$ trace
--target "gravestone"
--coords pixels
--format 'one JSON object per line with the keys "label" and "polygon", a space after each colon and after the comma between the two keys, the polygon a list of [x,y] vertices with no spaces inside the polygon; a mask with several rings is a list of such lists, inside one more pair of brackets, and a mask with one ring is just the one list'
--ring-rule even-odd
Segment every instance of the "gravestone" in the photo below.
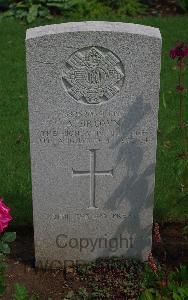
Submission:
{"label": "gravestone", "polygon": [[81,22],[39,27],[27,30],[26,42],[29,104],[30,133],[34,230],[36,266],[62,267],[69,261],[74,263],[91,261],[98,257],[119,256],[136,257],[146,261],[152,241],[153,202],[156,154],[161,45],[161,37],[158,29],[141,25],[105,22]]}

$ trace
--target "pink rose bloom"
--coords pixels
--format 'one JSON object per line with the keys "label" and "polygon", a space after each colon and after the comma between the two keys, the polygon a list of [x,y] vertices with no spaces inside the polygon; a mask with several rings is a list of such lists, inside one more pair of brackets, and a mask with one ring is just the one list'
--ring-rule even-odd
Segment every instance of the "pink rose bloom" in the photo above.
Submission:
{"label": "pink rose bloom", "polygon": [[9,223],[12,219],[12,218],[9,212],[10,212],[10,208],[6,206],[4,202],[3,203],[3,198],[0,197],[0,233],[1,233],[7,228]]}

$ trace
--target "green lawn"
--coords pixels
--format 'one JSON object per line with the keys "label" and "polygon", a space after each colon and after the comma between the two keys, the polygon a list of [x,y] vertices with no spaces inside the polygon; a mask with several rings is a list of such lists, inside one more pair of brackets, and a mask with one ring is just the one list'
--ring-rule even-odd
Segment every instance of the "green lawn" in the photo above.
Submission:
{"label": "green lawn", "polygon": [[[0,114],[1,118],[0,135],[0,193],[12,209],[12,215],[14,216],[16,224],[32,224],[32,203],[29,147],[27,97],[26,84],[25,49],[24,41],[25,37],[26,25],[20,22],[8,19],[0,20]],[[188,33],[188,19],[186,15],[185,17],[167,17],[163,18],[157,17],[137,18],[118,18],[117,21],[132,22],[158,27],[160,28],[163,39],[163,48],[159,120],[158,148],[157,157],[155,199],[155,217],[158,221],[175,220],[183,220],[188,217],[188,165],[188,160],[180,160],[176,158],[178,153],[184,151],[188,151],[188,128],[181,131],[177,128],[178,116],[178,97],[175,91],[177,77],[177,73],[174,69],[175,62],[170,59],[168,54],[171,47],[175,44],[177,40],[187,41]],[[64,18],[54,18],[47,23],[58,23],[65,22]],[[188,96],[186,93],[186,119],[188,123]],[[46,21],[38,21],[30,27],[47,24]],[[183,193],[180,189],[181,184],[185,186],[185,190]],[[186,80],[186,84],[188,89],[188,71],[187,69]],[[115,17],[108,19],[115,21]]]}

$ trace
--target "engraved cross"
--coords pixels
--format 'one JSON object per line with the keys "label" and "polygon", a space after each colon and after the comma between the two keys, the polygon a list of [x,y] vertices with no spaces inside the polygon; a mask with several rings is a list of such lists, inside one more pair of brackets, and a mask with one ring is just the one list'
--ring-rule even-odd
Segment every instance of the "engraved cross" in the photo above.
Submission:
{"label": "engraved cross", "polygon": [[98,209],[98,207],[96,207],[95,200],[96,202],[95,196],[96,180],[96,176],[99,175],[108,175],[113,176],[113,169],[105,171],[96,171],[96,151],[99,149],[90,149],[88,150],[90,153],[90,170],[86,171],[77,171],[73,169],[72,170],[72,176],[90,176],[90,204],[89,209]]}

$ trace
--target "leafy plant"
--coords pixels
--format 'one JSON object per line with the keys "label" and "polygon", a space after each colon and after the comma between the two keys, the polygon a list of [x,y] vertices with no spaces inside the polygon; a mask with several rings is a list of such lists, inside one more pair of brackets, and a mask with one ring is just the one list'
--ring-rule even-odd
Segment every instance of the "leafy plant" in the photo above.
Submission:
{"label": "leafy plant", "polygon": [[75,7],[75,8],[69,11],[68,10],[63,12],[63,15],[69,17],[70,15],[72,19],[77,19],[77,18],[81,19],[86,17],[90,19],[101,18],[103,18],[104,15],[113,15],[113,12],[111,8],[105,5],[97,0],[80,0],[76,6]]}
{"label": "leafy plant", "polygon": [[[161,297],[158,291],[152,288],[149,288],[145,290],[139,298],[139,300],[161,300]],[[163,300],[169,299],[167,298],[165,299],[164,297]]]}
{"label": "leafy plant", "polygon": [[125,1],[122,6],[121,5],[118,11],[120,15],[121,14],[132,16],[135,16],[139,14],[144,14],[146,10],[146,6],[145,6],[138,1],[136,0],[127,0],[129,1]]}
{"label": "leafy plant", "polygon": [[[105,1],[95,0],[22,0],[18,1],[14,0],[9,0],[6,4],[5,0],[1,0],[4,5],[4,9],[9,9],[4,12],[3,17],[13,17],[18,19],[25,20],[29,23],[31,23],[36,20],[37,17],[44,18],[50,18],[52,14],[67,16],[71,15],[72,17],[76,16],[94,18],[100,16],[108,15],[109,13],[114,14],[114,9],[118,15],[126,14],[131,15],[135,15],[141,13],[145,11],[145,7],[137,0],[130,0],[116,1],[118,2],[106,0]],[[0,3],[0,9],[1,7],[1,2]]]}
{"label": "leafy plant", "polygon": [[143,292],[140,297],[139,300],[156,300],[160,299],[169,300],[173,299],[174,300],[187,300],[188,294],[188,289],[187,285],[188,277],[188,268],[185,266],[181,266],[177,268],[175,272],[170,272],[167,277],[167,279],[163,279],[164,277],[164,271],[163,273],[161,266],[159,270],[158,268],[158,272],[157,274],[153,273],[151,269],[146,266],[143,282]]}
{"label": "leafy plant", "polygon": [[103,0],[103,1],[105,4],[113,9],[117,10],[119,14],[124,14],[133,16],[137,14],[141,14],[145,12],[146,10],[146,6],[142,4],[139,0]]}
{"label": "leafy plant", "polygon": [[131,1],[133,0],[100,0],[100,1],[113,8],[114,9],[118,9],[127,4],[128,3],[133,2],[135,3],[139,1],[135,0]]}
{"label": "leafy plant", "polygon": [[39,298],[35,295],[33,295],[30,297],[28,292],[26,288],[22,284],[16,283],[14,286],[13,300],[39,300]]}
{"label": "leafy plant", "polygon": [[45,4],[45,7],[43,1],[41,0],[36,1],[28,0],[30,1],[25,0],[19,1],[21,2],[11,1],[11,2],[8,7],[8,11],[7,9],[3,14],[2,17],[14,17],[14,18],[22,20],[27,21],[27,23],[32,23],[38,17],[47,17],[50,15],[50,11]]}
{"label": "leafy plant", "polygon": [[74,8],[81,2],[85,2],[86,0],[54,0],[22,0],[18,2],[16,1],[12,1],[12,2],[9,6],[9,10],[4,13],[5,18],[6,17],[12,16],[14,17],[22,20],[26,20],[28,23],[32,23],[38,17],[44,18],[45,17],[50,17],[50,16],[53,12],[57,14],[61,14],[66,11],[72,10]]}
{"label": "leafy plant", "polygon": [[181,265],[180,266],[180,267],[176,269],[176,271],[175,272],[171,272],[169,276],[170,280],[172,281],[176,281],[180,283],[181,285],[181,282],[186,282],[188,279],[188,267]]}
{"label": "leafy plant", "polygon": [[[145,267],[144,277],[142,283],[143,291],[140,296],[139,300],[161,300],[159,299],[168,300],[187,300],[188,294],[188,289],[187,285],[188,277],[188,268],[185,266],[181,266],[177,268],[175,272],[168,273],[166,267],[161,265],[157,263],[150,251],[148,258],[148,263]],[[153,241],[158,244],[163,252],[165,263],[167,258],[166,251],[163,241],[160,234],[160,228],[158,223],[155,223],[153,230]]]}

